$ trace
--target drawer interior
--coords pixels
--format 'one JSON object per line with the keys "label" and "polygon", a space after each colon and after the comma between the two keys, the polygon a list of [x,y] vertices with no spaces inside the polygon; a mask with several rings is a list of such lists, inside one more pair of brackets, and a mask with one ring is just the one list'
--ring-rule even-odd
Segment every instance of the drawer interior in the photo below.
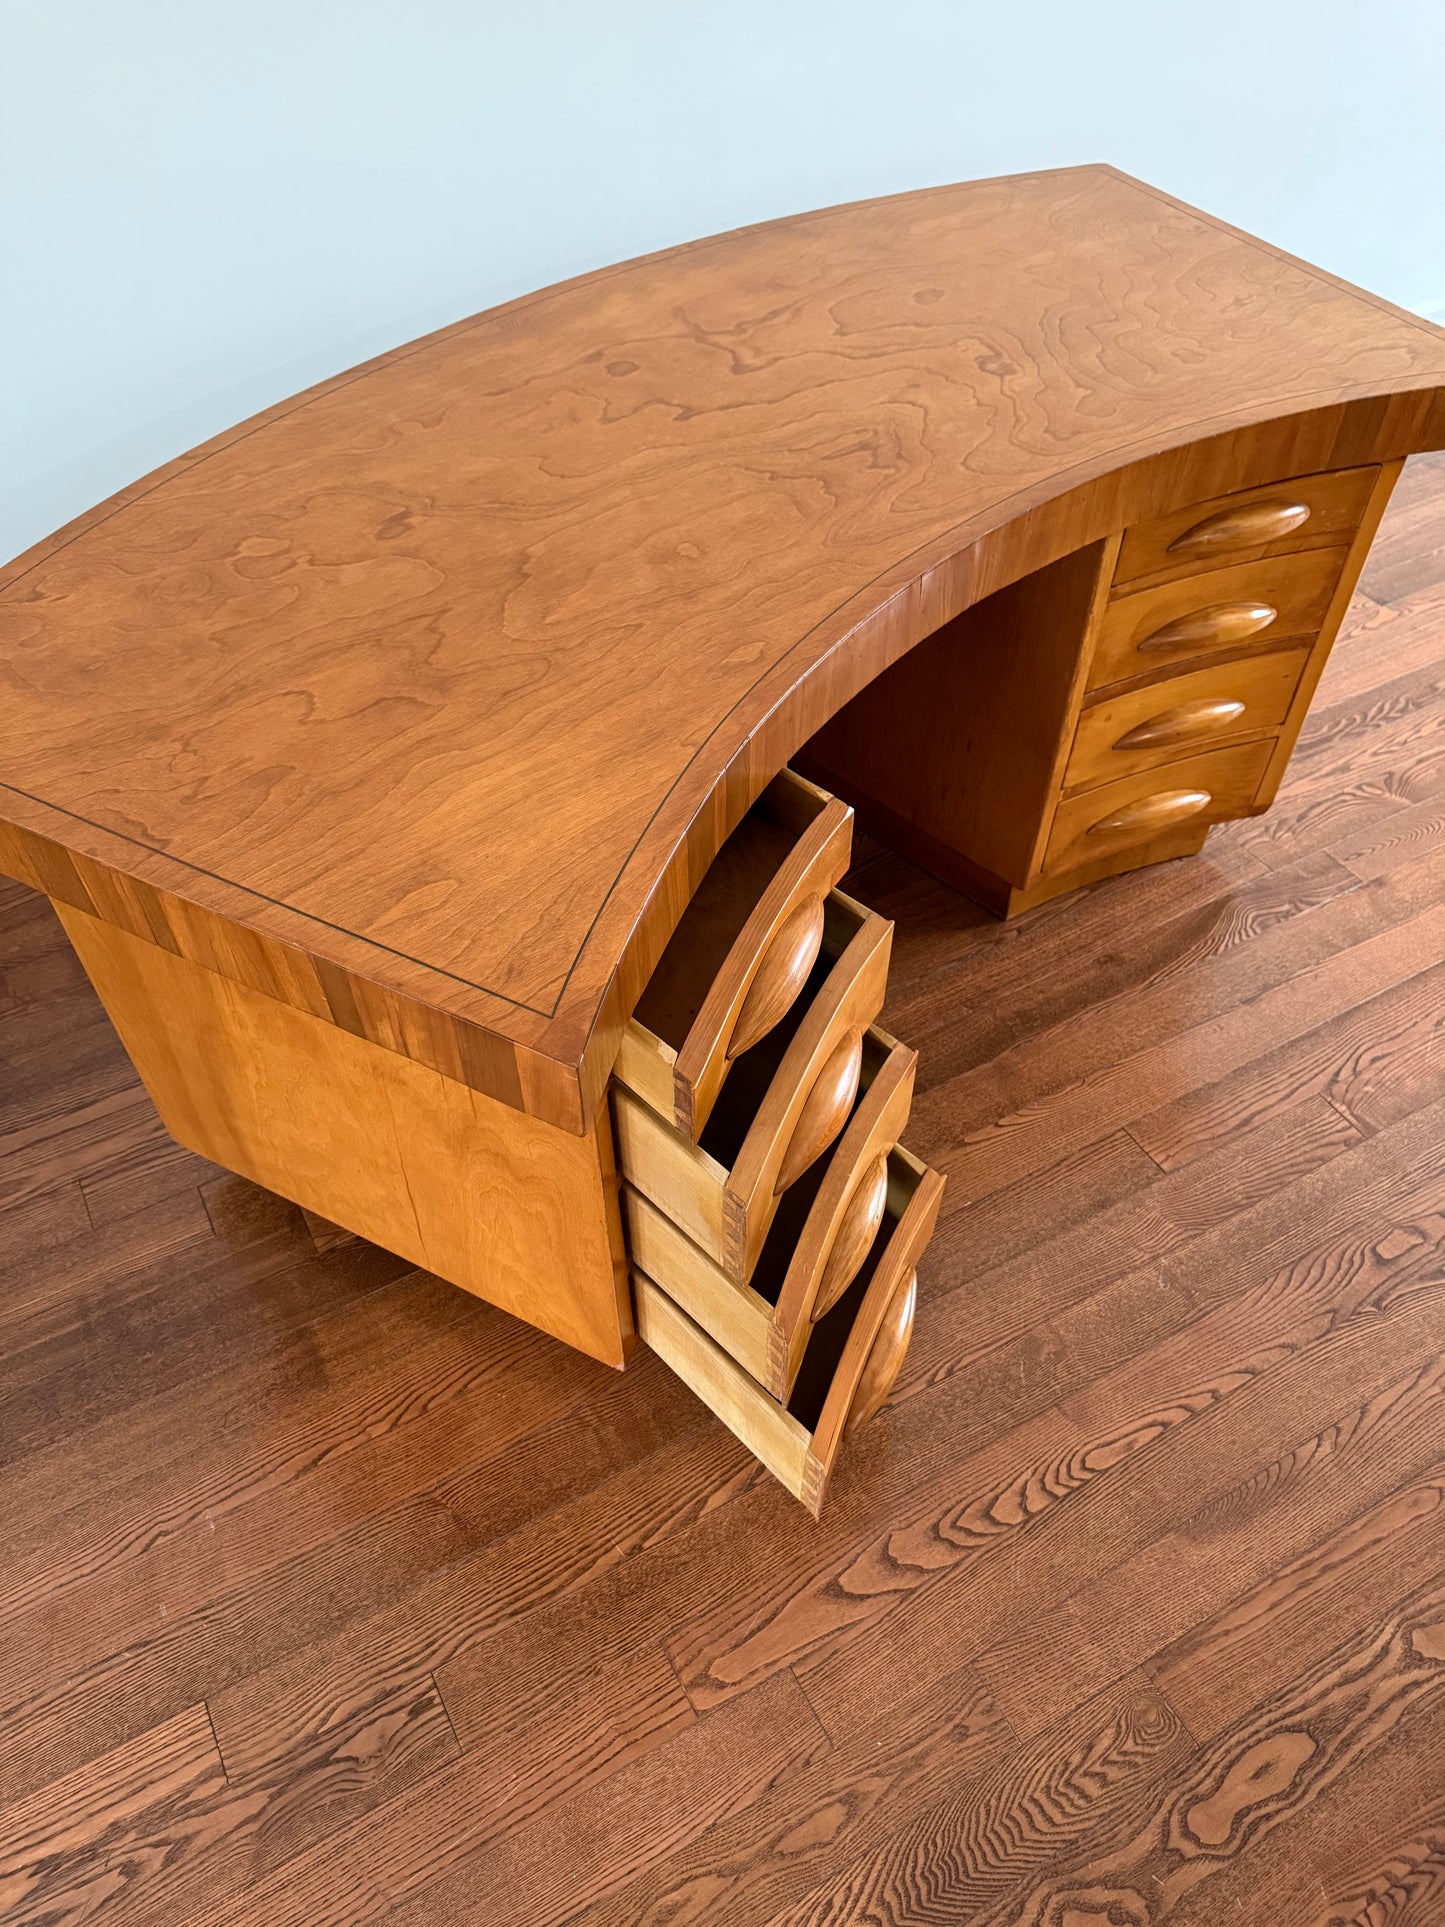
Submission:
{"label": "drawer interior", "polygon": [[718,851],[698,885],[636,1005],[619,1052],[615,1075],[695,1140],[734,1062],[780,1019],[800,992],[816,955],[827,892],[847,868],[851,845],[851,810],[787,768],[772,781]]}
{"label": "drawer interior", "polygon": [[[849,1289],[818,1323],[792,1394],[785,1405],[774,1398],[642,1271],[633,1271],[639,1335],[816,1516],[849,1425],[857,1393],[896,1300],[907,1288],[936,1221],[944,1181],[900,1146],[890,1156],[888,1209],[875,1239]],[[899,1347],[890,1362],[895,1374],[903,1353]]]}
{"label": "drawer interior", "polygon": [[635,1018],[675,1052],[680,1050],[699,1014],[707,994],[754,909],[795,845],[795,834],[760,801],[722,846],[683,916],[636,1007]]}
{"label": "drawer interior", "polygon": [[858,1093],[851,1113],[834,1145],[783,1193],[754,1269],[745,1283],[734,1280],[661,1209],[630,1185],[624,1186],[624,1206],[633,1260],[730,1354],[778,1398],[787,1397],[818,1315],[856,1273],[874,1206],[877,1162],[894,1148],[907,1119],[917,1055],[872,1026],[865,1036]]}
{"label": "drawer interior", "polygon": [[800,994],[771,1032],[739,1057],[699,1138],[699,1147],[721,1167],[729,1168],[736,1163],[755,1120],[793,1042],[841,956],[863,926],[868,913],[840,892],[832,891],[826,903],[823,933],[818,954]]}

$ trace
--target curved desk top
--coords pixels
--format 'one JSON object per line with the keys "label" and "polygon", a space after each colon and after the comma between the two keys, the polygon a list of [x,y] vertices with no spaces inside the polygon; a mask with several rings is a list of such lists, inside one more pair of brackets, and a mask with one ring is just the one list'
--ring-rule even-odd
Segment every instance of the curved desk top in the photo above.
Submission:
{"label": "curved desk top", "polygon": [[157,471],[0,574],[0,809],[13,861],[45,889],[569,1129],[582,1130],[601,1096],[624,1022],[705,864],[763,784],[828,716],[922,636],[987,592],[1132,520],[1209,492],[1445,444],[1445,334],[1103,166],[954,186],[826,210],[717,237],[585,276],[480,315],[323,384]]}

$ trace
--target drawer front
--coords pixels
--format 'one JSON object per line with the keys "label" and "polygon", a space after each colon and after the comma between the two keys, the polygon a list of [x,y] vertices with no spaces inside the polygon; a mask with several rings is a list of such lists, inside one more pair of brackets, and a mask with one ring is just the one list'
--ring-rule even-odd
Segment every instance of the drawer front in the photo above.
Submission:
{"label": "drawer front", "polygon": [[1324,620],[1345,560],[1345,550],[1324,549],[1201,572],[1112,601],[1103,618],[1089,678],[1089,690],[1153,673],[1173,663],[1201,661],[1224,652],[1237,653],[1259,645],[1261,650],[1313,639]]}
{"label": "drawer front", "polygon": [[694,1141],[702,1130],[732,1064],[783,1018],[808,980],[822,939],[826,893],[847,869],[851,847],[852,810],[788,769],[771,783],[718,853],[679,922],[624,1034],[614,1075]]}
{"label": "drawer front", "polygon": [[900,1147],[889,1157],[886,1214],[857,1278],[831,1311],[820,1319],[793,1392],[786,1403],[773,1397],[645,1272],[634,1267],[633,1285],[639,1335],[816,1517],[844,1439],[876,1412],[891,1390],[906,1351],[916,1304],[916,1269],[936,1222],[944,1181]]}
{"label": "drawer front", "polygon": [[1273,739],[1205,752],[1066,797],[1057,808],[1046,851],[1043,874],[1062,874],[1118,852],[1186,829],[1248,814],[1275,746]]}
{"label": "drawer front", "polygon": [[1221,743],[1281,727],[1310,651],[1302,647],[1267,655],[1238,658],[1104,697],[1082,711],[1065,775],[1066,791],[1089,788]]}
{"label": "drawer front", "polygon": [[1348,547],[1380,470],[1372,466],[1306,476],[1196,503],[1125,531],[1114,573],[1114,589],[1256,558],[1323,547]]}
{"label": "drawer front", "polygon": [[747,1283],[783,1194],[835,1140],[852,1111],[862,1070],[865,1034],[884,1001],[893,925],[834,891],[827,900],[822,949],[804,993],[771,1033],[738,1059],[696,1144],[623,1086],[613,1090],[619,1168],[624,1178],[668,1215],[738,1283]]}
{"label": "drawer front", "polygon": [[865,1082],[848,1123],[832,1151],[784,1195],[749,1283],[737,1284],[659,1208],[629,1186],[623,1188],[630,1258],[776,1399],[788,1398],[814,1326],[850,1286],[872,1245],[886,1210],[888,1157],[907,1121],[917,1055],[874,1028],[865,1041]]}

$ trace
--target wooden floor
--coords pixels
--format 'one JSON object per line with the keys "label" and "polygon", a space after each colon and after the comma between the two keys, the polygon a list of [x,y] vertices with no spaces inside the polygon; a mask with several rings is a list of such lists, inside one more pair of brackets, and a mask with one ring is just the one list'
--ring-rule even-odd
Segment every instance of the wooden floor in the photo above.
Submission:
{"label": "wooden floor", "polygon": [[910,1356],[892,1404],[859,1438],[816,1525],[651,1356],[617,1376],[168,1144],[42,899],[4,885],[0,931],[0,1921],[328,1927],[616,1923],[999,1923],[1419,1927],[1445,1917],[1445,456],[1408,469],[1277,808],[1213,835],[1205,854],[1045,907],[1007,930],[886,853],[863,863],[849,887],[898,920],[889,1025],[922,1049],[912,1146],[950,1174]]}

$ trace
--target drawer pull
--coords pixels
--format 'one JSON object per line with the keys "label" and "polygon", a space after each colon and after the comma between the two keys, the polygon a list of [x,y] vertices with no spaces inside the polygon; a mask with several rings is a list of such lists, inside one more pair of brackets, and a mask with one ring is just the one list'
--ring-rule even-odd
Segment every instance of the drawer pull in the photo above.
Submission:
{"label": "drawer pull", "polygon": [[859,1378],[844,1427],[844,1437],[850,1435],[874,1416],[887,1399],[894,1386],[908,1349],[916,1309],[917,1273],[915,1266],[894,1294]]}
{"label": "drawer pull", "polygon": [[802,1105],[776,1180],[775,1196],[786,1190],[835,1138],[850,1112],[857,1092],[862,1065],[863,1039],[861,1031],[845,1036],[829,1055]]}
{"label": "drawer pull", "polygon": [[1156,793],[1129,804],[1094,823],[1087,832],[1091,836],[1161,831],[1198,813],[1212,802],[1211,792],[1203,789],[1183,789]]}
{"label": "drawer pull", "polygon": [[886,1152],[881,1152],[860,1178],[848,1199],[820,1278],[810,1317],[815,1322],[830,1310],[850,1285],[873,1243],[885,1213],[888,1185],[888,1161]]}
{"label": "drawer pull", "polygon": [[1266,601],[1251,599],[1216,604],[1175,619],[1146,637],[1136,645],[1138,653],[1185,651],[1200,648],[1222,647],[1243,642],[1268,627],[1277,619],[1279,609]]}
{"label": "drawer pull", "polygon": [[1121,735],[1112,746],[1115,751],[1124,752],[1183,743],[1227,728],[1246,713],[1246,705],[1241,699],[1197,699],[1164,710]]}
{"label": "drawer pull", "polygon": [[1282,539],[1305,525],[1312,515],[1309,505],[1284,498],[1227,509],[1209,517],[1187,530],[1170,543],[1166,553],[1183,558],[1204,558],[1241,548],[1260,546]]}
{"label": "drawer pull", "polygon": [[730,1061],[761,1039],[784,1015],[802,991],[820,949],[825,922],[823,898],[815,897],[797,907],[782,924],[763,956],[742,1003],[725,1054]]}

